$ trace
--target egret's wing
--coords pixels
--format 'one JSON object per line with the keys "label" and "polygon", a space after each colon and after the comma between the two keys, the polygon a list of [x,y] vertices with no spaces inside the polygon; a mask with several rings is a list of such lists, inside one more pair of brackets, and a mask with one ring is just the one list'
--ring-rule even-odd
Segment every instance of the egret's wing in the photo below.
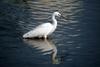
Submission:
{"label": "egret's wing", "polygon": [[43,24],[38,26],[34,29],[23,35],[24,39],[25,38],[29,37],[30,39],[30,37],[41,36],[47,32],[45,31],[48,31],[51,27],[52,25],[49,23],[45,23]]}
{"label": "egret's wing", "polygon": [[50,23],[46,23],[42,24],[36,27],[35,29],[43,27],[47,27],[53,25]]}

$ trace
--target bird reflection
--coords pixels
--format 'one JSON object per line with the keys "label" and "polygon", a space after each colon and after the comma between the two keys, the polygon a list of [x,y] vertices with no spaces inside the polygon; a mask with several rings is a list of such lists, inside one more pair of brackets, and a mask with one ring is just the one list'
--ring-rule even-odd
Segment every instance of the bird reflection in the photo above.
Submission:
{"label": "bird reflection", "polygon": [[24,39],[24,42],[30,45],[34,48],[38,50],[43,54],[41,55],[45,55],[49,54],[51,57],[52,64],[59,64],[60,63],[57,57],[57,49],[55,45],[52,41],[48,39],[49,40],[45,39],[44,40],[40,39],[33,39],[35,40],[31,39]]}

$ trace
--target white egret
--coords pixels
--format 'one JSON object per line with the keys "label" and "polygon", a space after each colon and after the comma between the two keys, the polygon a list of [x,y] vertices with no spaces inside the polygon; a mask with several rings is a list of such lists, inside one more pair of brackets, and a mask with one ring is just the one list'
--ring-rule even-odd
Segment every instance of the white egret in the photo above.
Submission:
{"label": "white egret", "polygon": [[57,26],[57,21],[55,17],[57,16],[60,17],[62,15],[58,12],[54,12],[52,16],[52,23],[45,23],[38,26],[34,29],[28,32],[23,35],[23,38],[29,38],[40,37],[38,38],[43,37],[46,39],[48,35],[49,35],[54,32]]}

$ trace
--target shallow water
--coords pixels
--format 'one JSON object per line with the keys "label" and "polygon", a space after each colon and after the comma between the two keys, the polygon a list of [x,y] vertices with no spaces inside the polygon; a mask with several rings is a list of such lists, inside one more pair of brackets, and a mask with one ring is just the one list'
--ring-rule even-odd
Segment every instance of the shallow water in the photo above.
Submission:
{"label": "shallow water", "polygon": [[[30,0],[26,1],[26,0],[23,2],[23,0],[19,1],[15,0],[1,0],[0,5],[0,65],[2,66],[11,67],[16,67],[20,66],[24,67],[34,66],[34,64],[62,64],[62,66],[69,67],[99,67],[100,65],[100,56],[99,58],[100,52],[99,38],[98,36],[100,33],[99,28],[100,22],[99,24],[100,18],[99,20],[100,15],[99,10],[100,12],[99,6],[100,8],[99,1],[95,0],[90,0],[92,1],[86,0]],[[30,30],[31,30],[37,26],[38,25],[47,22],[51,22],[51,19],[49,18],[54,11],[59,11],[62,15],[66,17],[66,19],[62,18],[57,18],[58,22],[58,25],[56,31],[49,37],[51,38],[46,40],[38,39],[40,40],[24,39],[23,40],[22,35]]]}

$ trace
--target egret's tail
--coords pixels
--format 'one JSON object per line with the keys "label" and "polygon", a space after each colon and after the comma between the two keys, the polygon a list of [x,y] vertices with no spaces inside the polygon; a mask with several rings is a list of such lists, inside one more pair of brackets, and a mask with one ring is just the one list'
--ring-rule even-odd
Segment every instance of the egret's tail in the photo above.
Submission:
{"label": "egret's tail", "polygon": [[29,37],[26,33],[25,35],[24,33],[23,38],[28,38]]}
{"label": "egret's tail", "polygon": [[37,35],[33,32],[35,31],[31,31],[29,32],[24,34],[23,37],[24,38],[32,38],[36,36]]}

